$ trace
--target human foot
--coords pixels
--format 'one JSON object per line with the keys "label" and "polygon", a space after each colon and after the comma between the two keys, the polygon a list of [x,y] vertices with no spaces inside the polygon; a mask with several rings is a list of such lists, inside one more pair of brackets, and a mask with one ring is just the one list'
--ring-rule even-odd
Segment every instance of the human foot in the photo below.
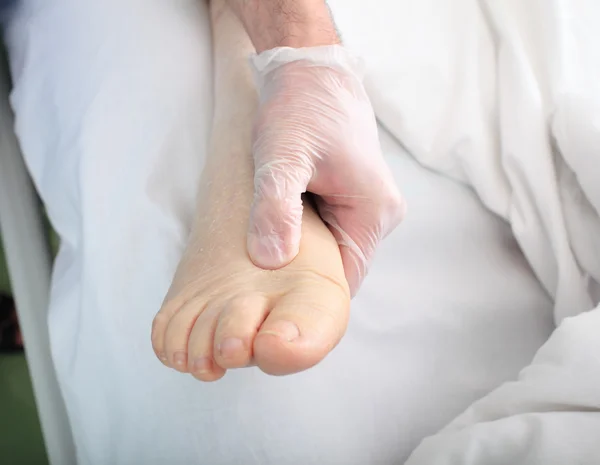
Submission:
{"label": "human foot", "polygon": [[350,298],[337,243],[312,207],[305,203],[300,253],[292,263],[280,270],[266,271],[256,267],[249,259],[246,249],[246,232],[253,192],[253,165],[250,147],[252,118],[256,107],[256,96],[246,59],[252,48],[240,25],[221,1],[212,0],[212,12],[215,58],[215,110],[211,145],[202,178],[193,230],[165,301],[153,323],[152,338],[154,350],[163,363],[181,372],[189,372],[202,381],[212,381],[221,378],[226,370],[255,364],[267,374],[282,375],[302,371],[321,361],[341,339],[347,326]]}

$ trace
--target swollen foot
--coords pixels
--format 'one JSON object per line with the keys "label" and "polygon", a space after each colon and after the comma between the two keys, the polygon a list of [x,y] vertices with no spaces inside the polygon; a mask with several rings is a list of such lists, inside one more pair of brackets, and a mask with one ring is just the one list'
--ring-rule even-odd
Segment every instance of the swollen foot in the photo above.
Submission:
{"label": "swollen foot", "polygon": [[348,320],[350,296],[337,243],[328,229],[310,206],[305,205],[300,252],[294,261],[280,270],[266,271],[256,267],[249,258],[246,249],[246,237],[253,192],[253,166],[251,154],[251,124],[256,105],[256,95],[246,60],[251,47],[242,27],[220,1],[213,0],[212,9],[215,55],[215,113],[211,146],[202,178],[194,228],[166,299],[153,324],[152,339],[155,352],[164,364],[182,372],[189,372],[202,381],[218,380],[230,369],[256,365],[267,374],[282,375],[303,371],[321,361],[337,344],[345,332]]}

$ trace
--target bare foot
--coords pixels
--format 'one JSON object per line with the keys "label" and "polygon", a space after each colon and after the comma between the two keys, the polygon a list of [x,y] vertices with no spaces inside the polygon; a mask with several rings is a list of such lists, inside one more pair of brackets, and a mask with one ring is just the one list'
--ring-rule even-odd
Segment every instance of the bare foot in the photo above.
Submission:
{"label": "bare foot", "polygon": [[253,164],[251,154],[251,124],[258,101],[247,59],[252,47],[240,24],[221,0],[212,0],[212,12],[215,58],[215,110],[211,146],[202,177],[194,228],[165,301],[153,324],[152,339],[154,350],[163,363],[182,372],[189,372],[202,381],[212,381],[221,378],[227,369],[246,367],[254,363],[267,374],[282,375],[302,371],[321,361],[337,344],[345,332],[348,320],[350,296],[337,243],[312,207],[305,204],[300,252],[292,263],[281,270],[267,271],[257,268],[249,259],[246,249],[246,236],[253,191]]}

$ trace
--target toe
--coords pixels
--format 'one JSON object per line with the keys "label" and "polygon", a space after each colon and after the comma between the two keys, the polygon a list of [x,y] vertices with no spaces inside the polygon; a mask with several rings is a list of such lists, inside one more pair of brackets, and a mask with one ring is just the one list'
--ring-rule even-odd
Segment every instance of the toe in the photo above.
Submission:
{"label": "toe", "polygon": [[188,358],[187,351],[189,338],[198,317],[204,312],[206,305],[204,300],[200,298],[194,298],[182,306],[170,319],[164,333],[164,354],[168,365],[176,370],[184,373],[188,371]]}
{"label": "toe", "polygon": [[167,355],[166,342],[166,332],[171,320],[180,310],[185,305],[185,301],[173,300],[165,301],[154,318],[152,323],[151,338],[153,348],[156,355],[164,365],[169,366],[169,359]]}
{"label": "toe", "polygon": [[171,316],[166,312],[161,310],[155,317],[152,324],[152,328],[151,339],[153,348],[156,355],[163,364],[168,365],[168,359],[166,355],[165,342],[165,332],[171,318]]}
{"label": "toe", "polygon": [[237,297],[231,300],[220,315],[215,334],[214,358],[218,365],[225,369],[246,367],[252,362],[252,345],[257,332],[269,312],[269,301],[265,296],[258,294]]}
{"label": "toe", "polygon": [[347,328],[350,300],[347,291],[341,287],[328,283],[316,283],[312,282],[298,283],[297,287],[280,298],[261,327],[254,341],[253,350],[255,363],[266,373],[276,375],[290,374],[310,368],[322,360],[337,344]]}
{"label": "toe", "polygon": [[225,373],[224,369],[215,363],[213,350],[215,333],[219,318],[219,315],[223,309],[223,305],[209,304],[206,310],[197,318],[190,334],[187,348],[188,358],[188,367],[191,374],[196,378],[202,381],[215,381],[223,377]]}

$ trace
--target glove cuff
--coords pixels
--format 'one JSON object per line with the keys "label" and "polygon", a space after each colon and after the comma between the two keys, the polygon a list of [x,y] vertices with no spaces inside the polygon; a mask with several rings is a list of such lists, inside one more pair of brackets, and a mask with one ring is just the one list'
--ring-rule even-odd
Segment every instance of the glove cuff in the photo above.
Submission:
{"label": "glove cuff", "polygon": [[279,47],[256,54],[251,55],[250,62],[255,74],[259,87],[262,83],[262,78],[274,70],[288,63],[299,61],[305,61],[317,66],[330,67],[353,75],[362,82],[365,72],[363,60],[359,57],[340,45],[329,45],[327,46],[321,46],[301,48]]}

